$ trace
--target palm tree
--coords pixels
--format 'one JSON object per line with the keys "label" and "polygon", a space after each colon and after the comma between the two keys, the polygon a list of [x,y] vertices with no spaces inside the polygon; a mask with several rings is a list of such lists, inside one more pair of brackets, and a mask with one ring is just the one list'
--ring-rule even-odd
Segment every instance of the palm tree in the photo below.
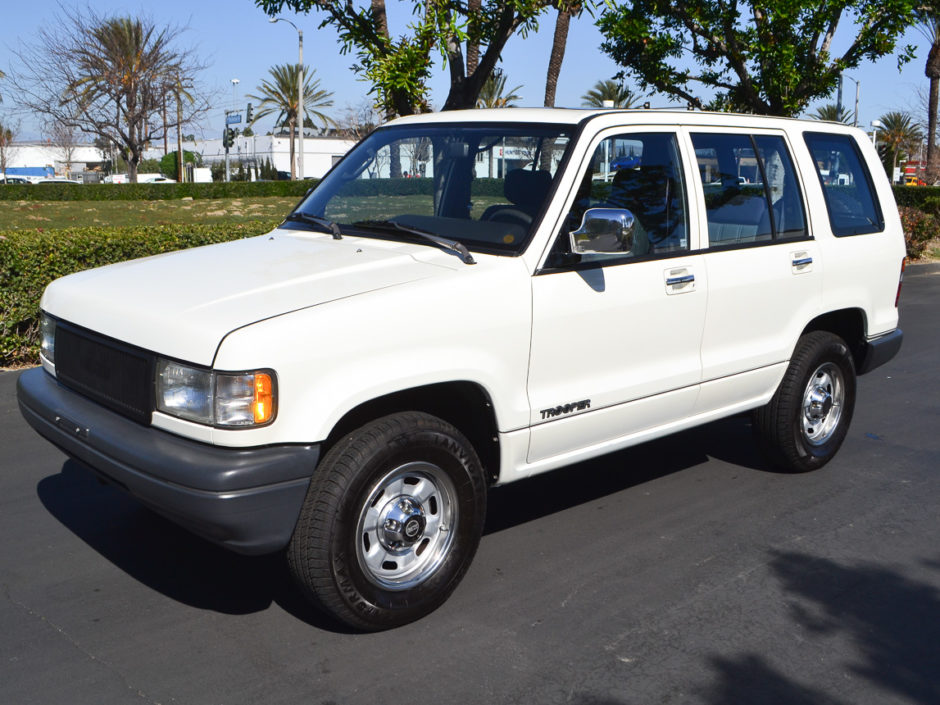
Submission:
{"label": "palm tree", "polygon": [[853,114],[846,108],[840,109],[837,104],[831,103],[819,107],[810,117],[815,120],[837,122],[845,124],[851,124],[853,120]]}
{"label": "palm tree", "polygon": [[591,90],[582,96],[582,105],[590,107],[603,108],[606,101],[611,101],[614,108],[631,108],[639,99],[640,97],[621,84],[609,79],[602,81],[598,81]]}
{"label": "palm tree", "polygon": [[[270,79],[264,79],[258,89],[258,95],[248,94],[248,98],[259,102],[252,123],[271,114],[277,114],[275,125],[289,127],[290,147],[291,179],[296,176],[294,139],[297,124],[299,99],[298,92],[298,73],[299,69],[297,64],[276,65],[269,70]],[[304,109],[306,117],[315,119],[327,126],[334,122],[319,109],[333,106],[332,92],[320,89],[320,80],[313,78],[316,69],[304,67]]]}
{"label": "palm tree", "polygon": [[909,113],[896,111],[883,114],[879,119],[882,125],[878,132],[879,150],[889,178],[893,176],[899,158],[905,158],[917,151],[923,138],[923,134]]}
{"label": "palm tree", "polygon": [[938,113],[938,102],[940,102],[940,16],[931,11],[925,11],[921,16],[921,22],[916,26],[930,43],[930,49],[925,66],[925,75],[929,79],[928,120],[926,139],[927,143],[927,152],[926,157],[928,173],[928,180],[932,182],[936,177],[936,150],[935,143]]}
{"label": "palm tree", "polygon": [[515,102],[522,98],[515,92],[522,89],[521,85],[508,90],[508,96],[506,86],[506,75],[499,69],[494,69],[491,74],[486,80],[480,92],[477,102],[477,108],[503,108],[512,107]]}

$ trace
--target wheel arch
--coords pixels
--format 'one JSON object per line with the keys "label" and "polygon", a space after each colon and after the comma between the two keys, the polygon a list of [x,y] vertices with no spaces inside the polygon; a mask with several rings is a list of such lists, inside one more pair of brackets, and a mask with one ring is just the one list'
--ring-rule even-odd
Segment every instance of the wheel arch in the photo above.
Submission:
{"label": "wheel arch", "polygon": [[818,316],[808,323],[801,333],[801,336],[814,331],[826,331],[837,335],[845,341],[851,352],[856,369],[860,368],[865,358],[866,350],[867,316],[862,308],[846,308],[825,313]]}
{"label": "wheel arch", "polygon": [[476,450],[489,482],[493,483],[499,477],[500,463],[500,452],[497,419],[492,401],[487,391],[478,383],[467,381],[450,381],[405,389],[374,398],[362,403],[345,413],[333,427],[324,443],[324,453],[348,433],[382,416],[405,411],[421,411],[440,418],[454,426],[464,434]]}

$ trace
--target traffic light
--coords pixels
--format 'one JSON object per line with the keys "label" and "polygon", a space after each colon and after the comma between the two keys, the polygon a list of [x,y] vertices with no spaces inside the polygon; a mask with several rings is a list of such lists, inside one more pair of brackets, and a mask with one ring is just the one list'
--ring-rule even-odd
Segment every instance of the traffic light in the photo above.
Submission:
{"label": "traffic light", "polygon": [[224,148],[228,149],[234,146],[234,141],[237,133],[233,128],[227,127],[223,131],[222,143]]}
{"label": "traffic light", "polygon": [[246,116],[246,122],[251,123],[253,119],[253,108],[251,103],[247,103]]}

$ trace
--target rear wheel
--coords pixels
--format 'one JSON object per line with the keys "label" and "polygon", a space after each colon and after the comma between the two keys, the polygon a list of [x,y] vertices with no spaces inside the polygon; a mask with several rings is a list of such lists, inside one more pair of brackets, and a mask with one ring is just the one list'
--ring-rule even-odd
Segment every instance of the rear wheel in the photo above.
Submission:
{"label": "rear wheel", "polygon": [[784,377],[770,403],[754,412],[754,429],[763,453],[776,468],[791,472],[805,472],[820,468],[834,456],[844,440],[853,414],[856,390],[855,368],[851,352],[845,342],[836,335],[822,331],[814,331],[800,338]]}
{"label": "rear wheel", "polygon": [[411,622],[431,612],[446,600],[467,570],[478,545],[485,517],[486,487],[482,468],[472,446],[455,427],[425,413],[407,412],[378,419],[347,435],[331,449],[315,472],[288,551],[288,561],[295,578],[312,601],[348,625],[365,630],[379,630]]}

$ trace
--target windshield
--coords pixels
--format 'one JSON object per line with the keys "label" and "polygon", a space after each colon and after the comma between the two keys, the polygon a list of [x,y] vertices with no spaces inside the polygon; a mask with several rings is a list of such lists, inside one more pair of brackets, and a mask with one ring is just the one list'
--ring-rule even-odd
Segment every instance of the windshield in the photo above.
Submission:
{"label": "windshield", "polygon": [[[524,124],[479,124],[415,125],[379,129],[357,145],[296,209],[295,214],[313,215],[340,226],[344,234],[403,239],[415,239],[409,228],[456,241],[474,250],[516,254],[524,248],[549,192],[569,142],[571,126]],[[297,227],[297,219],[283,227]]]}

